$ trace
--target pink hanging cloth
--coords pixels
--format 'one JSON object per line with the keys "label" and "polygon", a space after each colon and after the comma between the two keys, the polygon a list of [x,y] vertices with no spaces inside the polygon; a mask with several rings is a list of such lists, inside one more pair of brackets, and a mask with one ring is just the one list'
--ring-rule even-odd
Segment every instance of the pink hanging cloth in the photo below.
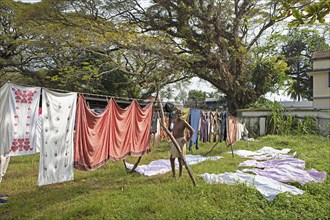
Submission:
{"label": "pink hanging cloth", "polygon": [[226,140],[227,144],[235,144],[237,141],[237,124],[236,120],[232,115],[228,114],[227,118],[228,128],[227,138]]}
{"label": "pink hanging cloth", "polygon": [[111,99],[103,113],[97,115],[89,109],[84,98],[81,95],[78,99],[76,122],[75,146],[74,157],[74,163],[76,168],[83,170],[94,170],[106,163],[110,159],[115,161],[122,159],[129,155],[138,156],[144,155],[150,151],[150,137],[152,110],[152,105],[141,108],[136,100],[133,100],[129,106],[123,109],[116,103],[114,99]]}

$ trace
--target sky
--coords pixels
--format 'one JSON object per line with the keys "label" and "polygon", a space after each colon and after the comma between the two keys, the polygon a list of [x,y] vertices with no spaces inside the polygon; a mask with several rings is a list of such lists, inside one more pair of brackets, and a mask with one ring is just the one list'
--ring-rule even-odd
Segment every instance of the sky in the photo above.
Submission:
{"label": "sky", "polygon": [[[188,90],[199,90],[207,92],[210,92],[215,91],[210,83],[197,77],[193,77],[191,81],[191,84]],[[268,99],[272,101],[292,101],[289,96],[288,97],[282,89],[280,92],[279,90],[279,94],[272,93],[268,93],[264,96]]]}

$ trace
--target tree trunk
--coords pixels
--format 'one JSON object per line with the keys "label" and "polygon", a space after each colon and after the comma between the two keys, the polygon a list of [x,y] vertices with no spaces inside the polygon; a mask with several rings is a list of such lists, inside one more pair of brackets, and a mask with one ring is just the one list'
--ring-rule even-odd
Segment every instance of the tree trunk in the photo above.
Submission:
{"label": "tree trunk", "polygon": [[239,107],[236,99],[235,96],[227,95],[227,105],[228,111],[231,115],[236,116],[237,114],[237,109],[239,109]]}

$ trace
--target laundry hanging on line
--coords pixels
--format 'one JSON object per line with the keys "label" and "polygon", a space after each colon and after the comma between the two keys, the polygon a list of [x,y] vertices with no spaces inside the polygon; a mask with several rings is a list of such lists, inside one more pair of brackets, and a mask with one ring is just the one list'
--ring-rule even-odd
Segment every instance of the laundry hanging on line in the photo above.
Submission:
{"label": "laundry hanging on line", "polygon": [[[38,186],[73,180],[73,175],[74,153],[73,140],[76,111],[77,93],[62,93],[36,87],[28,87],[15,85],[7,82],[0,90],[0,100],[2,104],[0,107],[0,155],[4,158],[9,158],[1,162],[2,167],[9,162],[10,155],[17,156],[38,153],[37,149],[41,146],[42,152],[40,156]],[[105,131],[111,134],[111,141],[106,140],[107,143],[112,143],[111,150],[105,152],[106,157],[113,160],[119,160],[129,155],[140,156],[150,151],[149,143],[150,139],[150,132],[152,105],[150,104],[144,108],[141,108],[135,99],[126,109],[120,108],[112,98],[108,103],[111,122],[107,120],[109,131]],[[43,92],[42,97],[43,107],[42,112],[39,108],[40,94],[41,89]],[[97,150],[92,149],[87,145],[83,145],[85,152]],[[5,170],[1,168],[1,177],[5,175]],[[44,114],[40,117],[38,115],[39,111]],[[75,134],[78,136],[79,132]]]}
{"label": "laundry hanging on line", "polygon": [[37,87],[26,87],[17,85],[10,83],[6,83],[0,90],[0,100],[1,104],[0,115],[0,154],[2,155],[17,156],[35,154],[37,147],[37,139],[38,135],[37,132],[38,112],[41,88]]}
{"label": "laundry hanging on line", "polygon": [[127,108],[123,109],[117,105],[113,98],[109,102],[103,113],[97,115],[89,109],[82,95],[78,99],[76,122],[76,132],[74,158],[75,167],[82,170],[93,170],[105,164],[109,159],[114,160],[119,160],[129,155],[140,156],[150,151],[150,136],[152,109],[152,105],[149,105],[143,108],[140,107],[137,101],[133,101]]}
{"label": "laundry hanging on line", "polygon": [[192,148],[192,145],[195,144],[195,148],[198,149],[198,134],[200,118],[201,111],[198,109],[190,109],[190,120],[189,122],[191,126],[194,130],[195,131],[193,136],[191,138],[189,145],[189,149],[191,152]]}
{"label": "laundry hanging on line", "polygon": [[43,111],[42,128],[39,168],[38,184],[39,186],[73,180],[74,176],[73,171],[73,150],[74,126],[76,110],[77,93],[60,93],[44,89],[43,88],[42,95],[42,113]]}

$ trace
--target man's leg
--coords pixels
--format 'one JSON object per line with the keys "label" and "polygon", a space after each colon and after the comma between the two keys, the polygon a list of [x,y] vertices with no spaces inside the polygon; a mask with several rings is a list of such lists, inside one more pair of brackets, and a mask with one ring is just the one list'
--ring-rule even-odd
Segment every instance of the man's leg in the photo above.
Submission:
{"label": "man's leg", "polygon": [[175,158],[172,157],[172,155],[170,157],[170,161],[172,170],[172,174],[174,178],[175,176]]}
{"label": "man's leg", "polygon": [[183,162],[181,157],[178,158],[179,164],[179,177],[181,177],[182,173],[182,168]]}

